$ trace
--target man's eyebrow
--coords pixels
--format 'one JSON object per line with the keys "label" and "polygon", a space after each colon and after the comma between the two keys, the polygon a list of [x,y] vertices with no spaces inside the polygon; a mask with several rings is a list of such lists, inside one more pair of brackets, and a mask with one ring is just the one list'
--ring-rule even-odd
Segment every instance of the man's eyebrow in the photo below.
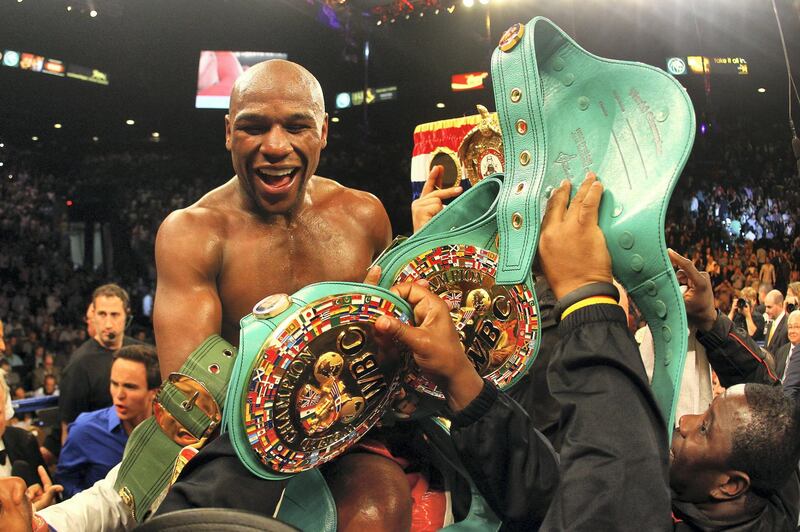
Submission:
{"label": "man's eyebrow", "polygon": [[235,122],[246,121],[263,121],[264,117],[256,113],[244,112],[235,116],[234,120]]}

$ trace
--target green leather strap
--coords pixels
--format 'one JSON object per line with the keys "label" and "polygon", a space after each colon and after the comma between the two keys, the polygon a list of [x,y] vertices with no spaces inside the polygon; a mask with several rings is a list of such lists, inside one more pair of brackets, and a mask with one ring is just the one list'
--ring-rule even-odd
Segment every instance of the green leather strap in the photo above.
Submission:
{"label": "green leather strap", "polygon": [[[182,447],[170,439],[160,428],[153,416],[138,425],[129,437],[115,486],[137,521],[141,522],[148,517],[154,505],[169,486],[176,460]],[[236,349],[218,335],[212,335],[191,353],[178,372],[199,381],[212,395],[219,406],[223,404],[227,385],[236,357]],[[209,426],[209,419],[200,408],[185,409],[180,405],[187,397],[167,380],[158,396],[162,405],[196,437],[203,435]]]}
{"label": "green leather strap", "polygon": [[492,74],[496,106],[503,136],[506,174],[497,212],[500,243],[497,283],[515,283],[524,278],[536,253],[543,210],[550,192],[565,178],[573,182],[573,193],[589,170],[596,172],[605,189],[598,220],[611,254],[614,274],[642,311],[655,337],[656,364],[652,386],[665,420],[671,427],[687,344],[687,324],[683,300],[667,254],[664,238],[664,220],[669,198],[689,154],[694,139],[694,113],[688,95],[676,80],[660,70],[644,64],[600,58],[585,51],[549,20],[537,16],[525,26],[520,40],[514,46],[513,31],[492,56]]}

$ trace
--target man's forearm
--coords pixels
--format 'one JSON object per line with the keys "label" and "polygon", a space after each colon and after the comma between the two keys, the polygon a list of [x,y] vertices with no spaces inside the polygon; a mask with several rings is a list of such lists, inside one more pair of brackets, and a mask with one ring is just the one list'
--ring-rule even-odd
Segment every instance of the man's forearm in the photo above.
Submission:
{"label": "man's forearm", "polygon": [[90,488],[77,494],[70,499],[37,512],[51,527],[60,532],[79,530],[83,532],[126,532],[133,529],[136,524],[135,520],[131,517],[127,507],[114,489],[114,485],[120,465],[111,469],[106,477],[98,481]]}
{"label": "man's forearm", "polygon": [[477,398],[453,418],[451,437],[461,460],[476,486],[508,530],[536,530],[541,525],[559,481],[558,457],[547,439],[534,428],[534,424],[523,408],[507,395],[496,390],[493,384],[484,381],[483,389]]}

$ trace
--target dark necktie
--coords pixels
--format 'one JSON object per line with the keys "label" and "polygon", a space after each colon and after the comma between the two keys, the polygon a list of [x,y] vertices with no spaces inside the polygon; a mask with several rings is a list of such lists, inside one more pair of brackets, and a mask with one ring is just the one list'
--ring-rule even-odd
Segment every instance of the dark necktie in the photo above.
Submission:
{"label": "dark necktie", "polygon": [[4,465],[6,461],[7,455],[7,450],[5,449],[1,450],[0,451],[0,465]]}

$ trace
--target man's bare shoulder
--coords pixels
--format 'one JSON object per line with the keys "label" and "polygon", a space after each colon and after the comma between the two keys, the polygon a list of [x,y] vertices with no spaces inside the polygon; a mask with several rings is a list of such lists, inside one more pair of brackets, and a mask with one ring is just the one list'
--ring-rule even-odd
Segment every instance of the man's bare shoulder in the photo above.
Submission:
{"label": "man's bare shoulder", "polygon": [[347,209],[349,214],[360,221],[368,222],[376,217],[382,218],[387,217],[386,211],[380,200],[371,193],[347,187],[331,179],[318,176],[314,176],[312,183],[314,188],[311,192],[315,204],[327,207]]}
{"label": "man's bare shoulder", "polygon": [[351,227],[359,227],[366,232],[371,243],[373,257],[387,246],[391,239],[392,233],[391,224],[387,213],[381,201],[375,196],[367,192],[344,186],[330,179],[314,176],[310,194],[315,205],[335,214],[339,220],[349,220]]}
{"label": "man's bare shoulder", "polygon": [[[234,219],[242,213],[238,200],[235,182],[231,180],[206,194],[192,205],[172,212],[162,222],[156,237],[156,259],[158,264],[160,257],[179,257],[202,261],[216,261],[222,256],[222,249],[228,233],[228,229]],[[206,244],[198,245],[199,241]]]}
{"label": "man's bare shoulder", "polygon": [[159,236],[180,235],[184,238],[188,236],[205,236],[224,233],[229,219],[238,213],[235,183],[231,180],[207,193],[193,204],[181,209],[176,210],[169,214],[162,223],[159,229]]}

